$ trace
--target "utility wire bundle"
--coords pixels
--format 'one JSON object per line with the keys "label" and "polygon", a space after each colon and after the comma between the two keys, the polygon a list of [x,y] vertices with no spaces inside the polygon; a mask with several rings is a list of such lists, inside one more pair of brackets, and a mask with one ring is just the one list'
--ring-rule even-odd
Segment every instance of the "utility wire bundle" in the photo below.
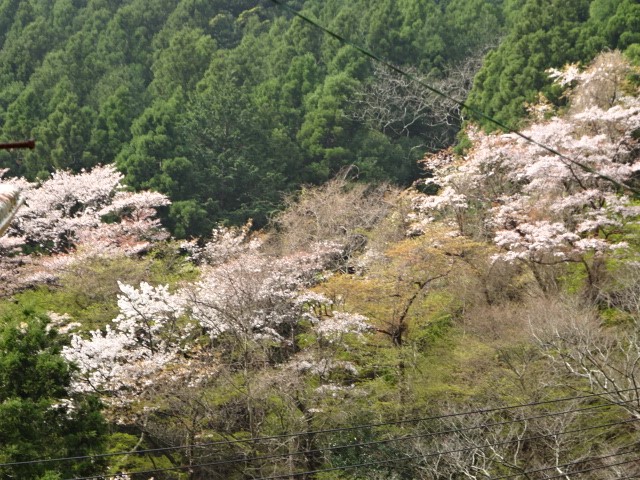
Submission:
{"label": "utility wire bundle", "polygon": [[[636,431],[640,418],[615,416],[613,421],[593,421],[594,415],[603,409],[625,406],[626,402],[608,402],[605,396],[620,391],[585,395],[538,402],[387,422],[347,426],[337,428],[242,439],[235,439],[89,456],[44,459],[0,464],[0,467],[40,463],[76,462],[106,458],[199,451],[204,454],[188,464],[150,470],[126,472],[130,477],[139,479],[165,472],[199,472],[206,475],[233,467],[240,471],[265,471],[271,469],[275,472],[272,476],[253,477],[268,480],[291,478],[311,478],[318,474],[339,471],[358,473],[374,468],[420,469],[430,461],[461,453],[480,453],[517,443],[522,445],[541,440],[556,441],[560,438],[569,438],[587,432],[612,438],[614,428]],[[610,453],[588,455],[577,459],[529,469],[506,465],[512,473],[499,476],[478,476],[492,480],[521,479],[551,479],[593,472],[597,475],[615,467],[640,465],[640,440],[636,439]],[[543,434],[526,434],[510,439],[491,441],[487,439],[455,448],[430,448],[415,454],[407,454],[413,443],[430,438],[431,446],[440,444],[444,438],[454,435],[464,435],[474,431],[479,439],[492,429],[524,425],[546,418],[564,418],[568,416],[580,416],[587,421],[583,426],[562,428]],[[294,467],[286,473],[282,473],[282,463],[293,464],[296,458],[319,456],[323,461],[321,468],[301,470]],[[336,444],[332,440],[322,447],[319,440],[323,435],[333,439],[337,435],[359,438],[357,432],[368,432],[368,440]],[[382,427],[401,427],[410,424],[413,433],[380,437],[370,433]],[[389,450],[397,452],[380,459],[344,462],[344,458],[365,458],[376,453],[376,448],[387,445]],[[312,436],[318,440],[312,449],[292,450],[288,442]],[[77,477],[69,480],[114,479],[123,478],[121,472],[99,476]],[[221,454],[222,449],[237,449],[244,446],[254,453],[241,452]],[[287,452],[280,453],[256,454],[261,446],[269,452],[284,448]],[[573,403],[568,409],[548,410],[550,406]],[[474,423],[472,419],[483,415],[495,420]],[[338,464],[331,467],[336,451],[343,454]],[[460,426],[451,429],[451,420],[456,420]],[[206,461],[207,456],[216,455],[216,460]],[[575,406],[575,402],[581,402],[581,406]]]}

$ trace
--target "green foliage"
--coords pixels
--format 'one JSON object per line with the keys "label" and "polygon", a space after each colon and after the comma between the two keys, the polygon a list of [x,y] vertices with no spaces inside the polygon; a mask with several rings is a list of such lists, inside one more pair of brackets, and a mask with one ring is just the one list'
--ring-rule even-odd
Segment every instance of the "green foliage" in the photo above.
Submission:
{"label": "green foliage", "polygon": [[[109,471],[114,475],[121,472],[136,471],[143,471],[167,468],[171,468],[172,464],[166,457],[158,456],[126,455],[127,456],[117,455],[109,466]],[[140,438],[130,434],[122,432],[116,432],[109,435],[107,439],[107,444],[106,453],[117,453],[134,451],[135,449],[152,448],[144,444],[140,445]]]}
{"label": "green foliage", "polygon": [[[99,401],[93,397],[75,397],[70,399],[68,391],[71,369],[60,355],[63,339],[56,334],[55,330],[47,328],[48,320],[31,312],[14,309],[0,318],[0,463],[27,461],[33,459],[89,455],[102,452],[106,425],[100,412],[101,408]],[[103,462],[78,461],[64,464],[52,464],[38,463],[0,467],[0,475],[10,478],[55,478],[56,473],[64,477],[89,475],[102,472]]]}
{"label": "green foliage", "polygon": [[[172,284],[182,281],[195,279],[198,275],[197,269],[178,252],[176,245],[159,246],[143,258],[139,259],[122,256],[114,258],[91,258],[70,267],[68,273],[61,276],[56,286],[39,286],[15,295],[14,302],[23,308],[43,314],[50,312],[69,315],[72,321],[81,323],[81,330],[99,329],[110,323],[118,314],[117,295],[121,293],[117,281],[136,286],[144,281],[156,284]],[[0,314],[11,312],[12,304],[0,303]]]}
{"label": "green foliage", "polygon": [[[242,223],[251,216],[260,227],[281,204],[283,195],[303,183],[322,183],[351,164],[361,180],[414,181],[424,139],[433,133],[426,119],[406,137],[382,132],[353,118],[354,97],[374,81],[372,65],[354,50],[285,15],[268,2],[215,0],[29,1],[0,0],[0,134],[7,137],[38,136],[36,152],[1,152],[0,166],[13,168],[11,173],[43,178],[55,168],[81,169],[115,160],[131,189],[158,189],[172,198],[163,220],[179,238],[208,235],[216,222]],[[395,199],[393,190],[345,186],[314,199],[314,188],[304,188],[287,224],[280,216],[279,233],[291,236],[291,252],[301,252],[312,240],[351,237],[361,240],[348,254],[346,273],[335,274],[315,288],[334,302],[327,310],[365,314],[375,329],[363,337],[346,333],[335,343],[316,333],[309,317],[295,324],[286,346],[266,341],[259,348],[228,333],[213,339],[201,335],[124,414],[128,427],[116,426],[106,441],[108,452],[302,432],[372,423],[398,421],[465,410],[471,401],[483,407],[551,398],[567,393],[547,385],[568,381],[528,335],[531,326],[565,296],[579,304],[587,275],[581,265],[558,266],[558,288],[541,296],[521,270],[492,264],[493,247],[450,234],[451,226],[433,223],[422,237],[405,239],[406,202]],[[631,0],[381,0],[302,0],[288,3],[391,61],[435,78],[503,39],[478,76],[470,101],[505,122],[516,122],[524,115],[523,104],[543,90],[551,100],[562,103],[561,91],[550,89],[543,69],[570,61],[585,61],[604,47],[626,49],[626,55],[639,60],[638,5]],[[196,280],[199,271],[169,243],[135,258],[89,259],[74,265],[52,285],[33,287],[0,302],[0,463],[50,457],[93,454],[104,451],[106,430],[96,398],[68,394],[72,370],[59,355],[66,340],[47,327],[46,312],[66,313],[85,330],[106,327],[117,314],[118,282],[162,284]],[[327,455],[297,455],[303,451],[425,433],[423,426],[410,423],[373,428],[293,436],[284,441],[237,443],[164,455],[119,457],[102,462],[0,467],[0,477],[53,479],[283,454],[283,462],[254,462],[241,473],[232,465],[169,475],[234,478],[269,475],[379,461],[441,448],[438,444],[381,443],[369,448],[324,450]],[[631,252],[605,264],[595,319],[622,331],[637,321],[635,270],[637,226],[616,233],[629,242]],[[410,478],[429,474],[406,461],[355,472],[331,472],[317,478]],[[637,441],[632,432],[619,429],[607,435],[616,446]],[[468,210],[464,221],[485,225],[476,211]],[[584,445],[608,452],[600,444],[585,437]],[[472,147],[468,138],[460,137],[459,152]],[[586,388],[579,378],[568,382],[573,389]],[[613,410],[595,419],[618,418]],[[511,472],[498,465],[491,474]]]}
{"label": "green foliage", "polygon": [[[510,126],[517,127],[526,115],[525,103],[535,102],[540,90],[549,99],[559,104],[563,102],[544,71],[549,68],[559,68],[568,63],[589,62],[603,49],[634,49],[639,40],[640,30],[640,6],[632,0],[580,0],[543,2],[539,0],[514,1],[507,2],[505,8],[509,32],[498,48],[489,55],[475,79],[468,103],[477,109]],[[482,118],[473,119],[491,130],[497,128]]]}
{"label": "green foliage", "polygon": [[216,49],[215,41],[199,29],[185,28],[176,32],[169,42],[169,46],[158,53],[158,57],[151,68],[154,78],[149,87],[154,96],[165,98],[169,97],[177,89],[187,92],[192,91],[201,78],[209,62],[211,55]]}
{"label": "green foliage", "polygon": [[[243,224],[250,217],[259,227],[280,204],[284,194],[304,183],[322,183],[348,165],[357,165],[362,179],[394,181],[409,185],[418,174],[414,161],[424,153],[423,139],[390,136],[350,117],[354,94],[371,77],[372,67],[355,49],[343,45],[299,20],[291,20],[270,2],[179,0],[80,2],[61,0],[51,4],[5,0],[1,3],[0,40],[0,137],[38,137],[37,152],[2,152],[0,166],[12,168],[10,174],[44,179],[54,168],[78,170],[116,161],[131,188],[153,188],[168,194],[175,203],[166,213],[165,222],[180,237],[202,235],[218,222]],[[474,3],[451,1],[356,2],[307,0],[294,5],[346,37],[359,42],[400,65],[417,66],[426,73],[440,72],[448,65],[463,61],[475,48],[492,42],[502,23],[499,1],[478,0]]]}

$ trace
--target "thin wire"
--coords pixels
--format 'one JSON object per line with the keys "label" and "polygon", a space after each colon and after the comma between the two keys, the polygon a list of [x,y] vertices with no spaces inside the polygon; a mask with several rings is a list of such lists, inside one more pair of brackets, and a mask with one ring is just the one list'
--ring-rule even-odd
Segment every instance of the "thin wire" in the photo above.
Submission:
{"label": "thin wire", "polygon": [[[254,480],[274,480],[288,477],[292,475],[302,475],[322,473],[365,466],[371,466],[379,464],[392,463],[398,461],[408,460],[420,458],[424,459],[426,458],[454,453],[460,453],[468,451],[479,450],[485,448],[509,444],[517,442],[523,442],[540,439],[559,436],[613,426],[631,423],[639,421],[640,419],[631,419],[629,420],[596,426],[588,427],[549,434],[527,437],[510,441],[497,442],[454,450],[440,451],[432,453],[414,456],[408,456],[403,458],[372,462],[368,462],[354,466],[333,467],[328,469],[321,469],[313,471],[298,472],[289,474],[269,477],[261,477]],[[87,479],[71,479],[74,480],[89,480]]]}
{"label": "thin wire", "polygon": [[539,147],[551,153],[593,175],[610,182],[619,189],[624,190],[628,190],[640,196],[640,190],[628,185],[600,172],[589,166],[565,155],[553,148],[541,143],[530,137],[475,108],[441,91],[406,71],[396,66],[389,61],[338,34],[296,10],[288,6],[280,0],[271,0],[273,3],[341,42],[352,47],[362,54],[383,65],[395,72],[403,76],[420,85],[426,89],[454,103],[479,117],[491,122],[505,131],[518,136],[526,141]]}
{"label": "thin wire", "polygon": [[[0,467],[16,466],[34,464],[83,460],[92,460],[117,456],[136,455],[194,448],[228,445],[243,443],[251,443],[269,440],[276,440],[300,436],[342,432],[410,423],[417,423],[469,415],[490,413],[521,408],[525,408],[599,397],[607,395],[624,393],[635,391],[635,387],[627,389],[608,392],[588,394],[587,395],[535,402],[463,412],[428,417],[414,418],[400,421],[365,424],[348,427],[336,428],[269,436],[199,443],[188,445],[139,450],[80,456],[73,456],[48,459],[38,459],[16,462],[0,463]],[[612,402],[601,405],[604,407],[621,405],[636,400],[629,400],[620,402]]]}
{"label": "thin wire", "polygon": [[612,467],[621,465],[626,464],[638,462],[640,461],[640,457],[633,459],[611,464],[599,467],[594,467],[586,469],[575,471],[570,472],[566,472],[563,474],[547,477],[543,480],[549,480],[561,478],[571,475],[580,474]]}
{"label": "thin wire", "polygon": [[[345,469],[356,468],[413,459],[430,457],[475,450],[514,443],[534,440],[565,435],[636,422],[640,420],[635,418],[627,420],[559,432],[516,439],[514,440],[477,445],[460,449],[440,451],[432,453],[374,462],[368,462],[360,464],[301,472],[292,473],[280,476],[268,477],[262,477],[256,480],[270,480],[288,477],[292,475],[303,475],[321,473]],[[152,470],[129,472],[131,475],[159,473],[159,472],[181,470],[223,465],[267,459],[285,457],[302,454],[306,454],[355,447],[360,444],[350,444],[339,446],[277,455],[226,460]],[[85,477],[76,477],[66,480],[91,480],[97,478],[113,478],[121,474],[108,474],[104,475]],[[397,438],[398,441],[430,436],[430,434],[408,438]]]}
{"label": "thin wire", "polygon": [[554,416],[570,413],[579,412],[596,408],[601,408],[606,406],[617,405],[628,402],[622,402],[618,404],[607,404],[560,412],[553,412],[541,415],[529,417],[525,417],[521,419],[502,422],[498,422],[470,427],[418,434],[368,442],[364,442],[300,451],[251,457],[239,457],[235,459],[221,460],[214,463],[216,465],[231,464],[236,463],[296,456],[339,450],[347,448],[366,447],[390,443],[398,441],[403,441],[421,438],[427,438],[442,435],[505,425]]}
{"label": "thin wire", "polygon": [[[613,454],[596,457],[591,457],[586,459],[553,466],[546,467],[533,470],[527,470],[520,473],[496,477],[491,477],[491,480],[502,480],[514,478],[519,476],[531,474],[553,469],[560,468],[569,467],[573,465],[577,465],[583,463],[626,455],[630,453],[636,453],[638,450],[632,449],[625,451]],[[566,472],[565,475],[569,475],[582,472],[572,471],[574,472]],[[632,447],[637,447],[640,443],[635,443]],[[545,480],[546,480],[554,477],[546,477]],[[618,464],[612,464],[607,466],[614,466]]]}

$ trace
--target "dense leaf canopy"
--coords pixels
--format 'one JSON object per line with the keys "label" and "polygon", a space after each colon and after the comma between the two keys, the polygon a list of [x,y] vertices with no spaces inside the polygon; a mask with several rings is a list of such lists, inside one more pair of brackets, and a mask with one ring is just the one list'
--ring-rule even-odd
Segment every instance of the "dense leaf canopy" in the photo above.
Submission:
{"label": "dense leaf canopy", "polygon": [[[116,161],[131,188],[153,188],[169,195],[175,203],[168,213],[168,223],[179,236],[202,234],[218,221],[242,222],[252,216],[258,226],[280,203],[284,193],[303,183],[322,183],[346,165],[357,165],[361,180],[389,179],[406,185],[417,176],[416,161],[426,149],[451,143],[460,120],[453,118],[450,125],[435,125],[425,117],[398,135],[353,114],[360,104],[354,100],[376,81],[372,65],[352,48],[343,45],[264,0],[223,1],[183,0],[126,1],[34,0],[22,2],[8,0],[0,3],[0,138],[36,137],[39,143],[35,152],[1,152],[0,166],[10,168],[10,175],[44,179],[55,169],[79,170]],[[309,1],[289,3],[345,36],[392,60],[437,80],[450,67],[498,42],[503,22],[500,1]]]}
{"label": "dense leaf canopy", "polygon": [[[48,457],[52,458],[96,453],[102,450],[107,427],[100,413],[100,405],[96,398],[73,396],[70,391],[71,371],[67,362],[61,357],[62,339],[54,330],[47,328],[48,320],[31,312],[14,309],[11,316],[5,314],[0,320],[0,463],[9,463]],[[57,473],[66,477],[90,474],[102,470],[101,462],[82,461],[71,464],[46,464],[42,463],[5,466],[0,467],[1,478],[45,478],[44,475]]]}
{"label": "dense leaf canopy", "polygon": [[[406,185],[417,177],[416,161],[426,151],[451,145],[461,122],[457,113],[442,118],[437,105],[405,102],[410,92],[398,89],[358,52],[289,15],[267,0],[222,1],[186,0],[121,1],[33,0],[22,2],[5,0],[0,5],[0,138],[36,137],[39,143],[35,152],[1,152],[0,166],[31,179],[44,178],[55,169],[79,170],[116,161],[130,188],[157,188],[175,201],[166,218],[167,223],[179,237],[205,233],[217,222],[241,223],[251,216],[259,226],[282,201],[282,194],[303,183],[322,183],[346,165],[357,165],[361,179],[372,181],[384,179]],[[631,0],[582,0],[543,2],[539,0],[341,1],[308,0],[288,3],[337,32],[431,82],[464,99],[479,62],[469,62],[496,47],[475,82],[471,102],[502,121],[514,122],[524,114],[523,101],[532,101],[540,88],[552,96],[544,69],[591,58],[604,47],[638,48],[638,5]],[[366,106],[381,104],[390,108],[384,115]],[[467,69],[465,77],[451,73]]]}

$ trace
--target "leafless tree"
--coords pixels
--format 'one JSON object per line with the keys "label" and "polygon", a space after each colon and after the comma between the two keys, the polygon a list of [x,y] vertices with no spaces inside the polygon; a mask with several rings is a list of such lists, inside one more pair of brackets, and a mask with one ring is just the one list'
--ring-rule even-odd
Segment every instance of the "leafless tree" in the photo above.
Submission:
{"label": "leafless tree", "polygon": [[[465,99],[472,86],[473,79],[482,64],[482,60],[490,47],[485,47],[471,53],[461,62],[448,66],[443,73],[425,75],[412,68],[404,68],[414,79],[402,75],[386,67],[374,63],[373,81],[364,85],[354,98],[350,116],[355,119],[366,122],[382,132],[400,137],[415,134],[428,137],[428,148],[435,150],[445,147],[450,143],[462,120],[462,110],[459,102]],[[447,96],[436,94],[434,90],[442,92]],[[433,90],[427,88],[425,84],[431,86]]]}
{"label": "leafless tree", "polygon": [[286,209],[273,218],[272,224],[278,232],[276,243],[281,252],[294,252],[303,251],[321,242],[339,245],[343,251],[344,266],[348,265],[351,257],[365,246],[367,239],[364,234],[372,229],[394,210],[399,200],[399,192],[396,188],[386,185],[373,186],[351,181],[354,172],[350,169],[346,169],[321,187],[305,187],[296,195],[285,199]]}
{"label": "leafless tree", "polygon": [[422,458],[422,478],[456,480],[468,479],[472,480],[506,476],[520,480],[533,480],[551,477],[569,479],[580,473],[580,478],[598,479],[613,478],[617,475],[633,473],[636,468],[632,462],[623,463],[633,457],[633,449],[629,447],[611,447],[606,443],[616,436],[611,428],[596,428],[591,424],[594,413],[593,405],[579,399],[555,405],[540,405],[523,408],[499,410],[497,403],[493,403],[498,409],[465,415],[454,415],[440,421],[434,429],[435,436],[417,440],[412,447]]}
{"label": "leafless tree", "polygon": [[617,327],[604,325],[595,308],[581,307],[565,302],[549,302],[545,308],[531,313],[531,325],[534,336],[546,355],[552,360],[553,364],[571,378],[584,379],[587,387],[595,393],[599,393],[612,402],[619,403],[621,407],[634,417],[640,419],[640,323],[637,318],[629,324]]}

